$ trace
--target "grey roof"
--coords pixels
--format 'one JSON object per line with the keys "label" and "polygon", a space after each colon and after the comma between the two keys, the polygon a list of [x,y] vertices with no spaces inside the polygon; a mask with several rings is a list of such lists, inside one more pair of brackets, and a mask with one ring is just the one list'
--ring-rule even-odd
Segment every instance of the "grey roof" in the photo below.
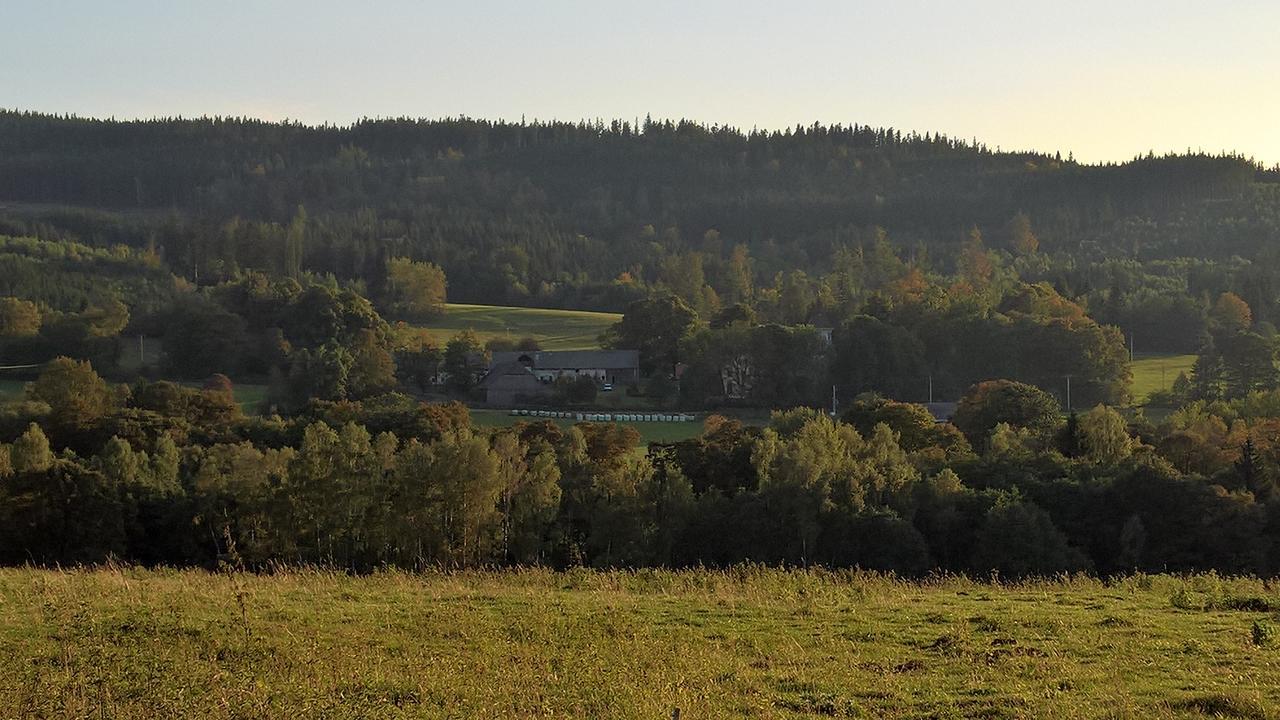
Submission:
{"label": "grey roof", "polygon": [[491,387],[498,384],[508,385],[517,384],[530,384],[526,380],[537,385],[541,385],[540,381],[534,376],[531,370],[518,361],[509,361],[494,365],[480,382],[480,387]]}
{"label": "grey roof", "polygon": [[496,369],[499,365],[512,362],[520,363],[522,357],[528,357],[532,362],[533,368],[546,370],[567,369],[634,369],[639,367],[639,350],[574,350],[572,351],[505,351],[492,353],[492,366]]}

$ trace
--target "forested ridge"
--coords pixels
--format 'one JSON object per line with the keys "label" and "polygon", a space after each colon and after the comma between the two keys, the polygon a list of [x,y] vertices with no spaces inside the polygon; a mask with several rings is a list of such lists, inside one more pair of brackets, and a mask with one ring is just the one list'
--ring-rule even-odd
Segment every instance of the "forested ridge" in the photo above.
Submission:
{"label": "forested ridge", "polygon": [[[157,245],[174,271],[188,279],[220,280],[246,269],[291,271],[282,232],[303,205],[310,221],[301,266],[376,283],[388,254],[430,260],[445,268],[456,300],[621,310],[648,286],[679,284],[662,271],[668,259],[702,255],[709,286],[725,301],[734,291],[721,269],[741,244],[759,281],[770,285],[778,272],[802,271],[816,284],[831,272],[838,250],[872,245],[874,227],[924,272],[950,272],[971,228],[979,228],[991,248],[1016,252],[1006,226],[1014,216],[1026,215],[1045,259],[1023,279],[1051,281],[1070,297],[1101,297],[1117,284],[1125,294],[1137,292],[1145,274],[1176,277],[1199,293],[1198,263],[1182,268],[1179,258],[1222,263],[1230,278],[1208,278],[1211,294],[1232,289],[1248,300],[1261,320],[1274,320],[1273,300],[1246,287],[1275,262],[1267,244],[1280,222],[1276,177],[1245,158],[1205,156],[1140,157],[1127,163],[1091,167],[1054,154],[1008,153],[941,135],[859,126],[819,126],[748,132],[684,121],[510,123],[475,120],[366,120],[349,127],[319,127],[238,119],[169,119],[123,122],[7,112],[0,114],[0,200],[96,208],[92,213],[9,211],[12,234],[58,234],[93,244]],[[1235,255],[1263,265],[1232,266]]]}
{"label": "forested ridge", "polygon": [[[1094,167],[1054,154],[1008,153],[938,135],[856,126],[745,132],[688,122],[496,123],[473,120],[367,120],[346,128],[222,119],[123,122],[0,112],[0,364],[36,367],[14,399],[0,404],[0,561],[95,562],[111,557],[165,564],[315,563],[365,571],[382,565],[726,565],[743,561],[1012,574],[1212,569],[1273,575],[1280,570],[1280,374],[1276,325],[1280,312],[1280,177],[1244,158],[1191,153]],[[622,389],[644,407],[708,411],[697,438],[641,448],[636,431],[616,424],[477,426],[469,417],[492,351],[537,348],[536,338],[479,339],[467,331],[438,346],[428,331],[448,300],[623,311],[601,344],[640,351],[642,380]],[[1195,368],[1138,408],[1130,391],[1130,349],[1196,354]],[[601,387],[582,379],[559,383],[538,404],[590,408]],[[248,414],[232,393],[246,379],[266,388]],[[923,400],[959,400],[952,422],[936,423]]]}
{"label": "forested ridge", "polygon": [[[1225,292],[1242,299],[1264,335],[1276,324],[1279,300],[1280,175],[1239,156],[1141,156],[1123,164],[1085,165],[1053,153],[1009,153],[942,135],[854,125],[746,131],[685,121],[541,122],[385,119],[338,127],[224,118],[113,121],[7,111],[0,118],[0,234],[129,252],[199,288],[238,282],[251,273],[302,280],[305,274],[353,289],[388,310],[405,302],[388,298],[389,262],[426,262],[444,271],[452,301],[620,311],[652,295],[676,295],[706,322],[738,305],[751,309],[753,322],[838,328],[864,315],[901,330],[886,357],[858,360],[863,367],[895,367],[849,384],[851,393],[871,389],[919,399],[926,376],[937,378],[941,397],[952,399],[987,372],[1050,386],[1069,374],[1085,378],[1084,400],[1124,401],[1122,372],[1071,359],[1049,368],[1011,353],[982,353],[995,344],[1026,350],[1037,328],[1006,330],[1026,286],[1045,285],[1100,326],[1118,328],[1117,339],[1070,340],[1092,359],[1115,355],[1124,341],[1140,352],[1199,352],[1210,329],[1209,310]],[[890,332],[864,322],[842,334],[854,345]],[[133,309],[137,331],[164,331],[146,307]],[[98,302],[61,293],[53,307],[65,312]],[[953,328],[968,325],[971,347],[955,347]],[[812,402],[817,391],[810,387],[791,398]],[[400,320],[423,313],[394,312]]]}

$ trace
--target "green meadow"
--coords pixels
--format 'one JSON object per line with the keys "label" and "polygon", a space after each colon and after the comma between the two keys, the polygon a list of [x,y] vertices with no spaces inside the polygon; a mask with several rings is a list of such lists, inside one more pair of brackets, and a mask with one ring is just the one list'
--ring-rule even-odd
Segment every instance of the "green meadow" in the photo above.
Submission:
{"label": "green meadow", "polygon": [[1135,404],[1145,403],[1149,395],[1154,392],[1170,390],[1178,375],[1184,371],[1189,376],[1197,356],[1193,354],[1186,355],[1140,355],[1133,360],[1130,366],[1132,371],[1132,382],[1131,387]]}
{"label": "green meadow", "polygon": [[78,718],[730,718],[1272,718],[1280,716],[1280,654],[1276,632],[1280,594],[1258,580],[1143,575],[1109,582],[1084,577],[1015,584],[992,584],[951,577],[916,583],[867,573],[742,567],[723,571],[517,571],[414,574],[387,572],[359,578],[330,572],[281,571],[267,575],[131,569],[0,571],[0,713],[7,717]]}
{"label": "green meadow", "polygon": [[233,384],[233,395],[245,414],[257,414],[261,411],[268,394],[268,386],[264,384],[257,384],[244,383],[240,384]]}
{"label": "green meadow", "polygon": [[448,304],[445,316],[428,324],[434,340],[442,345],[459,332],[472,329],[482,342],[496,338],[510,338],[516,340],[532,336],[546,350],[593,349],[599,347],[599,336],[609,327],[621,319],[621,314],[567,310],[460,304]]}
{"label": "green meadow", "polygon": [[0,402],[19,399],[24,396],[27,381],[0,379]]}

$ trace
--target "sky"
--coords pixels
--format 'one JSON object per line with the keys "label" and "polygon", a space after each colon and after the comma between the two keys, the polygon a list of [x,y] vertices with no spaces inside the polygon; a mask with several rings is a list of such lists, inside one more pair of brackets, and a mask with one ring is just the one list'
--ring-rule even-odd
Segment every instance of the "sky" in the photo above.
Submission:
{"label": "sky", "polygon": [[472,0],[467,2],[230,0],[0,0],[0,107],[100,117],[235,115],[345,124],[366,116],[469,117],[500,119],[684,118],[747,129],[774,129],[815,122],[888,126],[974,139],[1002,149],[1069,153],[1086,162],[1121,161],[1149,151],[1235,151],[1273,166],[1280,154],[1280,2],[1150,0],[988,1],[847,0],[843,2],[674,1]]}

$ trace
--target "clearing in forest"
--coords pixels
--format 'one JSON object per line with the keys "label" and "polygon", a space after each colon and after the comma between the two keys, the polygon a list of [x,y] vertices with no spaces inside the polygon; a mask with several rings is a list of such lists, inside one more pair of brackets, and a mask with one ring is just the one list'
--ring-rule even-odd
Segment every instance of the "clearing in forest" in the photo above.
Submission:
{"label": "clearing in forest", "polygon": [[1131,362],[1133,399],[1136,404],[1144,404],[1151,393],[1170,390],[1180,373],[1185,372],[1189,377],[1197,356],[1193,354],[1154,354],[1144,355],[1140,354]]}

